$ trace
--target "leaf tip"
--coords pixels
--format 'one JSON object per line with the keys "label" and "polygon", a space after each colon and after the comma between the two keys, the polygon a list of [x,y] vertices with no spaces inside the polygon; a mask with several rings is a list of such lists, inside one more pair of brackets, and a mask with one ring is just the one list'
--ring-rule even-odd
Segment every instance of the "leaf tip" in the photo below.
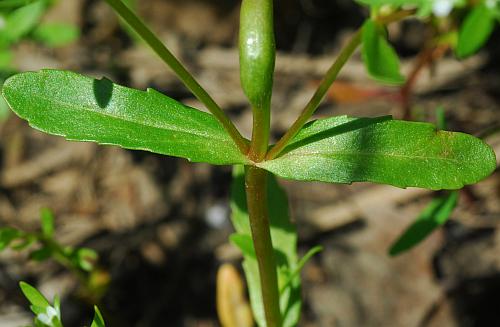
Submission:
{"label": "leaf tip", "polygon": [[392,246],[391,246],[389,250],[388,249],[388,254],[390,257],[394,257],[398,256],[401,252],[401,251],[396,245],[396,244]]}
{"label": "leaf tip", "polygon": [[6,91],[16,82],[18,75],[22,75],[20,74],[14,74],[6,79],[3,84],[2,87],[2,95],[7,101],[7,96]]}
{"label": "leaf tip", "polygon": [[476,159],[478,163],[477,166],[477,179],[471,183],[466,184],[470,184],[478,182],[486,178],[492,174],[496,170],[497,166],[497,155],[492,147],[487,143],[483,140],[478,138],[474,138],[479,141],[478,142],[477,150],[475,154]]}
{"label": "leaf tip", "polygon": [[36,72],[21,72],[23,73],[18,73],[10,76],[4,81],[1,92],[3,97],[9,106],[13,111],[17,113],[14,109],[11,102],[13,97],[15,96],[16,90],[19,91],[29,88],[29,83],[26,82],[27,77],[30,75],[36,74]]}

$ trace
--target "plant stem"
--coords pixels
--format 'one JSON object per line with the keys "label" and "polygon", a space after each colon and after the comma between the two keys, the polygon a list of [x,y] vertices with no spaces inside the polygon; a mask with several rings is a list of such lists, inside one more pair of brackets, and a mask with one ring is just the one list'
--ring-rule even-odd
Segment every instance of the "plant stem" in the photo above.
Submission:
{"label": "plant stem", "polygon": [[204,104],[211,113],[215,116],[231,137],[242,153],[247,154],[249,148],[248,142],[240,133],[235,126],[220,107],[202,87],[179,61],[166,47],[150,29],[120,0],[105,0],[131,27],[150,47],[176,74],[190,91],[195,95],[198,100]]}
{"label": "plant stem", "polygon": [[267,180],[267,172],[254,166],[247,166],[245,172],[245,184],[248,210],[253,241],[254,246],[258,263],[262,295],[266,322],[268,327],[280,327],[282,321],[279,304],[279,294],[276,265],[274,253],[271,239],[268,213]]}
{"label": "plant stem", "polygon": [[283,150],[288,143],[298,132],[311,117],[321,102],[338,75],[341,69],[354,52],[361,42],[362,33],[360,28],[351,39],[347,46],[343,48],[341,52],[331,67],[330,67],[313,96],[294,123],[284,135],[268,153],[266,157],[267,160],[272,160]]}
{"label": "plant stem", "polygon": [[264,159],[268,149],[269,141],[271,100],[276,52],[274,31],[273,0],[243,0],[241,4],[240,15],[239,38],[240,78],[242,88],[252,107],[253,115],[253,128],[252,139],[248,156],[253,162],[259,162]]}
{"label": "plant stem", "polygon": [[[331,86],[336,79],[340,71],[357,48],[361,44],[362,36],[362,27],[357,30],[357,31],[346,46],[341,51],[339,55],[327,72],[316,91],[297,119],[282,137],[269,151],[266,156],[266,160],[271,160],[277,157],[284,149],[288,143],[300,130],[308,120],[309,120],[316,110]],[[415,10],[402,10],[389,15],[376,18],[376,21],[380,24],[388,24],[397,21],[414,14]]]}
{"label": "plant stem", "polygon": [[252,138],[251,142],[250,149],[248,156],[252,161],[256,162],[260,162],[265,158],[267,151],[269,142],[270,128],[270,108],[268,105],[267,108],[253,108],[253,119]]}
{"label": "plant stem", "polygon": [[[275,46],[273,22],[273,0],[243,0],[241,4],[239,38],[240,76],[242,88],[252,106],[253,116],[252,138],[248,158],[255,162],[260,162],[265,158],[269,143],[271,98],[275,63]],[[247,166],[245,170],[245,186],[248,211],[252,237],[258,265],[262,302],[267,327],[281,327],[280,296],[278,286],[277,270],[270,230],[267,189],[267,172],[255,166]]]}

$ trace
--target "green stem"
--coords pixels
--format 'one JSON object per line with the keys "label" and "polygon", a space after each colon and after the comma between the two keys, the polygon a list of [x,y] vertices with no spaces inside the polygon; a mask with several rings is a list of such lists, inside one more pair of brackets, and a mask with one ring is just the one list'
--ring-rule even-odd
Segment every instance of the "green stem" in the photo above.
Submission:
{"label": "green stem", "polygon": [[279,291],[281,295],[284,292],[300,273],[307,262],[316,254],[324,250],[322,246],[315,246],[315,247],[309,250],[300,260],[297,265],[292,271],[287,279],[287,282],[283,285],[281,287]]}
{"label": "green stem", "polygon": [[190,91],[195,95],[198,100],[204,104],[211,113],[215,116],[232,138],[242,153],[247,154],[248,150],[248,142],[240,133],[224,112],[205,90],[201,86],[180,62],[165,46],[151,30],[120,0],[105,0],[130,26],[151,48],[176,74]]}
{"label": "green stem", "polygon": [[270,227],[268,213],[267,180],[267,172],[259,168],[252,166],[248,166],[245,172],[245,182],[247,202],[251,231],[257,259],[258,263],[263,303],[266,322],[268,327],[280,327],[282,321],[279,304],[279,294],[276,265],[270,232]]}
{"label": "green stem", "polygon": [[[240,76],[242,88],[252,106],[253,120],[252,138],[248,158],[255,162],[260,162],[265,158],[269,143],[271,99],[275,61],[275,47],[273,23],[273,0],[243,0],[241,5],[239,38]],[[277,271],[270,231],[267,190],[267,172],[254,166],[248,166],[245,171],[245,182],[247,202],[252,237],[257,259],[260,279],[260,287],[265,318],[267,327],[280,327],[282,321],[280,307]]]}
{"label": "green stem", "polygon": [[338,75],[341,69],[352,55],[361,42],[361,35],[362,37],[361,29],[359,29],[352,38],[345,48],[343,48],[340,54],[327,72],[313,96],[310,100],[297,119],[284,135],[268,153],[266,157],[267,160],[271,160],[281,153],[281,152],[289,142],[298,132],[310,118],[314,113]]}
{"label": "green stem", "polygon": [[[347,45],[344,47],[339,55],[327,72],[313,96],[301,113],[297,119],[288,130],[266,155],[266,160],[271,160],[277,157],[284,149],[292,138],[301,130],[305,123],[309,120],[316,110],[331,86],[336,79],[340,71],[357,48],[361,44],[362,36],[362,26],[353,36]],[[377,22],[381,24],[388,24],[397,21],[414,14],[415,10],[402,10],[389,15],[376,18]]]}
{"label": "green stem", "polygon": [[42,242],[42,244],[51,248],[54,254],[53,259],[66,268],[74,273],[80,280],[84,285],[88,285],[88,279],[83,271],[76,267],[66,255],[64,247],[56,241],[41,234],[32,234]]}
{"label": "green stem", "polygon": [[251,142],[250,149],[248,156],[252,161],[256,162],[260,162],[265,158],[267,151],[269,143],[270,127],[270,108],[269,106],[266,108],[253,108],[253,121],[252,138]]}

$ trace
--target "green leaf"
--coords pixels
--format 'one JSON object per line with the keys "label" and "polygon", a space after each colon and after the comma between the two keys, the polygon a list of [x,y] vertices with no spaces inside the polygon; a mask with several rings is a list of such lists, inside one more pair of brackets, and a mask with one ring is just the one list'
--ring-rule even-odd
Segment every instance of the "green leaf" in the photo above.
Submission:
{"label": "green leaf", "polygon": [[0,29],[0,44],[7,45],[14,43],[32,31],[32,30],[38,23],[45,10],[45,1],[39,0],[11,12],[7,17],[5,21],[5,25]]}
{"label": "green leaf", "polygon": [[456,132],[437,131],[433,125],[427,123],[411,122],[394,120],[390,117],[368,118],[358,118],[339,116],[314,121],[306,125],[291,141],[280,156],[274,159],[256,165],[284,178],[309,181],[318,181],[334,183],[371,182],[393,185],[399,187],[418,187],[432,189],[458,189],[468,184],[476,183],[491,174],[496,168],[495,152],[481,140],[470,135]]}
{"label": "green leaf", "polygon": [[436,108],[435,112],[436,116],[436,125],[437,129],[441,130],[445,130],[447,128],[447,124],[445,112],[444,108],[441,106],[437,108]]}
{"label": "green leaf", "polygon": [[466,17],[459,31],[458,42],[456,50],[457,56],[460,58],[465,58],[475,53],[486,43],[493,31],[495,24],[495,18],[491,13],[489,8],[482,4],[475,7]]}
{"label": "green leaf", "polygon": [[41,219],[42,233],[45,237],[52,238],[54,234],[54,217],[53,213],[50,209],[46,208],[42,208],[40,213]]}
{"label": "green leaf", "polygon": [[76,263],[79,268],[85,271],[92,271],[94,268],[96,264],[98,258],[98,254],[93,250],[88,248],[80,248],[75,252],[76,258]]}
{"label": "green leaf", "polygon": [[246,158],[240,152],[230,137],[216,119],[211,115],[186,106],[151,89],[146,92],[119,86],[106,79],[96,80],[70,72],[51,70],[44,70],[40,72],[21,73],[10,78],[4,83],[3,94],[9,105],[20,117],[29,121],[31,126],[48,133],[63,136],[70,140],[93,141],[103,144],[119,145],[125,148],[147,151],[186,158],[191,161],[218,164],[237,164],[246,163]]}
{"label": "green leaf", "polygon": [[316,246],[312,248],[300,259],[300,260],[296,268],[296,271],[291,274],[297,274],[302,270],[305,265],[313,256],[322,251],[323,251],[323,247],[321,246]]}
{"label": "green leaf", "polygon": [[31,234],[23,234],[17,241],[12,244],[11,243],[11,248],[16,251],[20,251],[24,250],[28,248],[32,245],[38,240],[36,236]]}
{"label": "green leaf", "polygon": [[362,49],[362,56],[366,69],[371,77],[380,82],[393,85],[400,85],[404,83],[405,79],[400,72],[400,65],[398,55],[386,39],[386,34],[383,26],[380,26],[370,19],[369,19],[363,24],[362,37],[363,46]]}
{"label": "green leaf", "polygon": [[52,256],[53,252],[48,246],[45,246],[41,248],[34,251],[30,253],[30,258],[35,261],[43,261],[48,259]]}
{"label": "green leaf", "polygon": [[253,259],[256,259],[256,255],[255,250],[253,245],[253,241],[251,235],[245,234],[235,233],[230,236],[230,241],[237,247],[238,247],[245,257],[249,257]]}
{"label": "green leaf", "polygon": [[[7,69],[9,59],[6,57],[10,57],[11,53],[11,52],[3,50],[0,49],[0,75],[3,73],[7,73],[3,70]],[[6,102],[3,98],[4,97],[0,97],[0,123],[8,118],[10,111],[8,106]],[[2,87],[4,82],[4,77],[0,76],[0,87]],[[5,64],[7,65],[5,66],[1,66]]]}
{"label": "green leaf", "polygon": [[39,307],[45,309],[50,306],[49,302],[47,300],[37,289],[25,282],[21,281],[19,285],[23,293],[30,303],[34,306]]}
{"label": "green leaf", "polygon": [[8,247],[12,241],[20,237],[23,234],[18,230],[14,228],[6,227],[0,229],[0,251],[1,251]]}
{"label": "green leaf", "polygon": [[[288,210],[288,203],[286,195],[273,176],[268,175],[268,202],[271,232],[271,236],[275,252],[275,256],[278,267],[278,284],[283,291],[280,297],[280,305],[283,317],[283,327],[296,326],[300,316],[301,301],[300,286],[300,276],[295,274],[290,282],[290,272],[297,268],[298,262],[296,250],[297,246],[297,238],[295,226],[290,222]],[[259,272],[253,244],[247,244],[252,241],[246,202],[243,167],[235,166],[231,191],[232,221],[237,233],[230,238],[241,248],[244,255],[243,267],[249,289],[251,304],[255,319],[260,327],[266,326],[261,294]]]}
{"label": "green leaf", "polygon": [[80,34],[80,29],[76,26],[71,24],[61,23],[47,23],[41,24],[33,31],[33,37],[37,40],[41,42],[50,47],[58,47],[67,45],[75,41],[79,38]]}
{"label": "green leaf", "polygon": [[[415,15],[420,18],[427,17],[433,14],[439,17],[448,16],[442,12],[442,10],[437,9],[436,6],[443,6],[439,2],[444,0],[355,0],[360,4],[369,6],[376,10],[377,10],[384,6],[390,6],[394,9],[402,7],[409,9],[416,8],[417,10]],[[466,1],[462,0],[455,0],[449,4],[452,7],[449,9],[465,7]]]}
{"label": "green leaf", "polygon": [[424,0],[357,0],[355,1],[361,4],[373,7],[380,7],[386,5],[390,5],[394,7],[399,7],[404,5],[407,6],[411,6],[420,7],[426,1]]}
{"label": "green leaf", "polygon": [[458,196],[458,192],[454,191],[445,197],[434,199],[429,205],[421,214],[413,224],[409,226],[396,242],[394,242],[389,251],[390,256],[395,256],[407,251],[415,246],[428,237],[436,229],[447,221],[457,204]]}
{"label": "green leaf", "polygon": [[4,121],[8,118],[9,112],[10,114],[9,108],[7,104],[3,98],[0,98],[0,123]]}
{"label": "green leaf", "polygon": [[40,327],[62,327],[61,319],[60,306],[60,300],[57,295],[54,299],[54,307],[52,307],[48,301],[37,289],[30,285],[22,281],[19,284],[22,291],[25,296],[31,304],[30,308],[36,316],[34,320],[35,326]]}
{"label": "green leaf", "polygon": [[0,9],[16,7],[23,6],[27,5],[35,1],[33,0],[2,0],[0,3]]}
{"label": "green leaf", "polygon": [[94,318],[92,322],[91,327],[105,327],[104,319],[103,319],[102,315],[97,306],[94,306],[95,313]]}
{"label": "green leaf", "polygon": [[42,323],[43,322],[38,321],[40,320],[35,319],[34,324],[35,322],[35,327],[47,327],[47,325]]}
{"label": "green leaf", "polygon": [[298,276],[305,265],[314,255],[322,251],[324,249],[320,246],[316,246],[312,248],[300,259],[300,260],[297,265],[297,266],[294,270],[290,272],[288,279],[288,283],[284,285],[280,288],[280,294],[284,292],[289,285],[290,281],[291,282]]}
{"label": "green leaf", "polygon": [[60,298],[57,294],[56,296],[55,294],[53,304],[54,309],[58,312],[60,312]]}
{"label": "green leaf", "polygon": [[32,305],[30,307],[31,311],[37,315],[42,314],[46,312],[46,308],[48,307],[43,307]]}

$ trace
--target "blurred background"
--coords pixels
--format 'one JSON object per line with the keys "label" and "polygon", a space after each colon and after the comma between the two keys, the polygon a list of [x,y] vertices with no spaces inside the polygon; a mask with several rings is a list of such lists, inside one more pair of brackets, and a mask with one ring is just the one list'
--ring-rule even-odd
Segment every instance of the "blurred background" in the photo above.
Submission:
{"label": "blurred background", "polygon": [[[49,297],[61,294],[64,326],[89,325],[93,303],[98,303],[109,326],[218,326],[215,302],[216,273],[222,263],[240,264],[240,252],[227,241],[233,231],[229,219],[230,167],[213,167],[203,164],[190,164],[185,160],[87,143],[76,143],[35,131],[11,113],[0,109],[0,225],[33,232],[40,229],[40,208],[51,208],[55,218],[55,239],[63,245],[93,249],[99,255],[94,272],[83,277],[53,260],[35,262],[29,252],[8,249],[0,253],[0,327],[29,325],[32,317],[17,284],[21,280],[31,282]],[[298,227],[300,255],[317,244],[325,248],[303,268],[303,315],[299,326],[500,326],[500,175],[498,171],[489,178],[460,192],[458,204],[447,223],[418,246],[396,257],[390,257],[387,250],[438,193],[419,189],[405,189],[360,183],[351,186],[280,181],[289,195],[292,216]],[[496,30],[483,52],[461,62],[445,49],[433,54],[432,60],[423,61],[430,27],[414,19],[389,26],[390,39],[402,58],[402,70],[406,76],[419,75],[407,89],[383,87],[369,80],[358,53],[346,66],[317,113],[318,117],[333,115],[377,116],[390,114],[399,118],[436,122],[436,109],[441,108],[449,129],[486,137],[487,142],[500,154],[500,135],[491,132],[500,127],[500,32]],[[60,27],[44,33],[35,26],[7,46],[0,58],[3,79],[13,72],[52,68],[73,70],[94,77],[106,77],[117,83],[140,89],[151,87],[192,107],[203,108],[166,66],[119,21],[103,0],[66,0],[54,2],[40,15],[40,24]],[[239,0],[143,0],[130,3],[147,23],[187,66],[248,137],[251,130],[251,114],[239,84],[237,43]],[[275,2],[276,36],[278,50],[272,120],[274,140],[281,135],[300,112],[343,44],[362,23],[368,12],[351,0],[292,0]]]}

